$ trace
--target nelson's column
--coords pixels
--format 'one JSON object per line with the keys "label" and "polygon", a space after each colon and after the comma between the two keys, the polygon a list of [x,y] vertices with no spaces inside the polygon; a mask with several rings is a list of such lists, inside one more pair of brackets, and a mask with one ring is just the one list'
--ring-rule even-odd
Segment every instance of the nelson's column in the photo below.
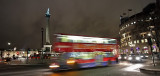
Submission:
{"label": "nelson's column", "polygon": [[46,31],[46,38],[45,42],[46,40],[44,47],[45,52],[47,53],[51,53],[51,48],[52,46],[50,42],[50,38],[49,25],[50,27],[49,20],[50,18],[49,7],[45,15],[45,16],[47,20]]}

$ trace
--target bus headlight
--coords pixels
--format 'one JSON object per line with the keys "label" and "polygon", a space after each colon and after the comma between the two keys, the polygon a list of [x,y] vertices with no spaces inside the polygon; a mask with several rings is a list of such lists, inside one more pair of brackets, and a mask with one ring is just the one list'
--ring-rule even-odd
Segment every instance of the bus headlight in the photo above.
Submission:
{"label": "bus headlight", "polygon": [[146,56],[144,57],[148,57],[150,56]]}
{"label": "bus headlight", "polygon": [[136,60],[140,60],[140,57],[136,57]]}
{"label": "bus headlight", "polygon": [[61,67],[57,64],[54,63],[50,65],[49,68],[53,69],[56,68]]}
{"label": "bus headlight", "polygon": [[74,64],[75,62],[75,60],[67,60],[67,64]]}
{"label": "bus headlight", "polygon": [[129,57],[128,60],[132,60],[132,57]]}
{"label": "bus headlight", "polygon": [[121,56],[119,56],[118,59],[121,59]]}
{"label": "bus headlight", "polygon": [[127,59],[127,57],[124,57],[124,59]]}

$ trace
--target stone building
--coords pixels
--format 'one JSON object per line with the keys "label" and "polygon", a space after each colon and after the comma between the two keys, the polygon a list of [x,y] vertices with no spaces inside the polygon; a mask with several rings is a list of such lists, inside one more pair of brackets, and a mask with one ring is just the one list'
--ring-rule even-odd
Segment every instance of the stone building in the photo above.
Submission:
{"label": "stone building", "polygon": [[159,0],[157,0],[157,2],[156,3],[152,3],[148,5],[144,8],[142,12],[136,14],[129,17],[125,17],[121,18],[121,24],[119,26],[120,43],[120,52],[124,54],[139,53],[151,53],[151,48],[149,44],[148,45],[149,41],[148,39],[151,38],[153,44],[151,45],[153,49],[153,52],[159,52],[160,34],[159,36],[160,30],[160,17]]}

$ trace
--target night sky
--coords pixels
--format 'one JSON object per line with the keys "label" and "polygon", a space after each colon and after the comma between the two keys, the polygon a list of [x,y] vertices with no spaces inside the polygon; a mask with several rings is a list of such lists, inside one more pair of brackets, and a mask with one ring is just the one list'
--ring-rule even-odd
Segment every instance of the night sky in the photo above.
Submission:
{"label": "night sky", "polygon": [[84,35],[89,36],[106,37],[110,37],[117,38],[119,29],[118,27],[120,23],[119,16],[127,12],[128,9],[134,9],[128,14],[131,15],[140,12],[146,5],[150,3],[155,2],[155,0],[0,0],[0,27],[1,25],[0,32],[0,48],[8,48],[7,43],[7,42],[11,42],[11,47],[24,48],[40,48],[41,46],[41,28],[46,26],[47,22],[45,16],[45,14],[48,8],[50,8],[51,17],[50,20],[50,34],[52,38],[54,33],[63,33],[67,34]]}

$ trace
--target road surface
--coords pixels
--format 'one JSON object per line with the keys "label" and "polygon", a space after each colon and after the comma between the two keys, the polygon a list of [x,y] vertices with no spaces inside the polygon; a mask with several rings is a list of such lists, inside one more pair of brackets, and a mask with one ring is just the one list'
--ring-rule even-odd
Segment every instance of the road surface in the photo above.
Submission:
{"label": "road surface", "polygon": [[15,72],[8,72],[0,73],[0,76],[160,76],[158,75],[151,74],[141,73],[139,70],[139,68],[145,66],[143,65],[147,63],[135,63],[121,62],[120,64],[104,67],[100,67],[85,69],[77,70],[79,71],[73,70],[66,70],[59,72],[55,73],[50,70],[51,69],[45,68],[40,68],[32,70],[23,71]]}

